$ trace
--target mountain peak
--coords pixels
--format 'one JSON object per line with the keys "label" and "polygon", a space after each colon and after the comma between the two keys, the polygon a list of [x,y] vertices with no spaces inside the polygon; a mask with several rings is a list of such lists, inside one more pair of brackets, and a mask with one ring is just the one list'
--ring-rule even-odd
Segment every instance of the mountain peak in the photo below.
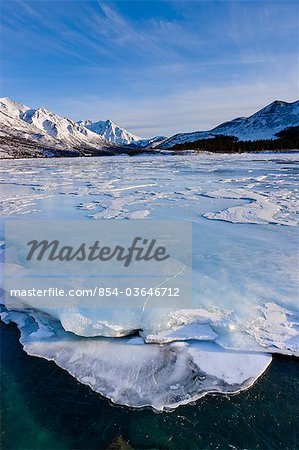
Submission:
{"label": "mountain peak", "polygon": [[144,139],[133,134],[116,124],[115,122],[108,118],[107,120],[94,122],[86,121],[88,120],[80,121],[79,123],[86,127],[86,128],[103,137],[111,143],[123,145],[129,145],[135,142],[136,143]]}
{"label": "mountain peak", "polygon": [[299,126],[299,100],[290,103],[280,100],[276,100],[248,117],[241,117],[225,122],[210,130],[206,131],[196,131],[192,133],[181,133],[173,136],[162,143],[161,148],[171,148],[177,144],[181,144],[189,142],[194,142],[199,140],[213,138],[218,135],[233,136],[237,138],[241,141],[271,139],[276,139],[276,134],[288,127]]}
{"label": "mountain peak", "polygon": [[29,107],[19,102],[14,101],[8,97],[3,97],[1,98],[0,99],[0,107],[2,111],[11,116],[17,117],[21,118],[26,111],[30,109]]}
{"label": "mountain peak", "polygon": [[287,106],[289,106],[293,103],[289,103],[285,101],[279,100],[274,100],[274,101],[270,103],[270,104],[263,108],[261,109],[264,110],[274,110],[286,107]]}
{"label": "mountain peak", "polygon": [[288,102],[280,100],[275,100],[269,104],[258,111],[248,118],[249,119],[253,117],[267,116],[267,117],[271,115],[275,119],[275,115],[279,115],[298,114],[299,112],[299,102],[298,100],[293,102]]}
{"label": "mountain peak", "polygon": [[30,108],[20,103],[12,101],[11,99],[5,97],[0,99],[0,112],[4,113],[0,119],[0,125],[1,129],[15,137],[19,137],[28,139],[33,142],[35,146],[39,144],[49,146],[53,149],[72,149],[86,151],[86,149],[92,151],[102,151],[110,146],[107,140],[84,127],[69,119],[61,116],[43,107],[35,109]]}
{"label": "mountain peak", "polygon": [[1,97],[0,100],[1,103],[17,103],[12,101],[14,100],[12,100],[8,97]]}
{"label": "mountain peak", "polygon": [[21,105],[21,103],[14,101],[8,97],[1,97],[0,100],[1,103],[8,104],[17,105],[17,104]]}
{"label": "mountain peak", "polygon": [[79,125],[83,126],[87,127],[85,126],[92,124],[93,122],[89,119],[85,119],[87,120],[81,120],[76,123]]}

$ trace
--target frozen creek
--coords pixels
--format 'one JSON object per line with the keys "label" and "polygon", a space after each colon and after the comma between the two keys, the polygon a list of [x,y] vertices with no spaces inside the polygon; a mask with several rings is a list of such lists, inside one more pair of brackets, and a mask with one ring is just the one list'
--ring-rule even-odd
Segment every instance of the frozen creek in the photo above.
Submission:
{"label": "frozen creek", "polygon": [[[147,314],[129,310],[89,312],[84,309],[57,312],[54,317],[34,309],[20,312],[3,310],[1,317],[6,322],[16,322],[21,332],[21,342],[27,353],[54,361],[83,383],[117,403],[138,407],[149,405],[160,410],[191,402],[210,392],[236,392],[248,388],[264,371],[270,363],[272,353],[278,353],[298,355],[299,339],[298,282],[298,154],[227,155],[110,157],[81,159],[14,160],[0,161],[1,207],[2,223],[6,218],[23,219],[68,219],[85,218],[89,220],[112,219],[175,219],[193,221],[193,308]],[[122,336],[136,329],[141,330],[138,337]]]}

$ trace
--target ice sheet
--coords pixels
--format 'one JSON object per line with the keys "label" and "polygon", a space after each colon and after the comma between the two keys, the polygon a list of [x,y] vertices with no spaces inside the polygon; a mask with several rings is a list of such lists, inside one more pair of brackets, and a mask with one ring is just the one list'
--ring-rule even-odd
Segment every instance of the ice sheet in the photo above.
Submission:
{"label": "ice sheet", "polygon": [[[297,153],[281,154],[268,154],[240,155],[150,156],[106,158],[0,161],[0,182],[4,197],[2,207],[2,217],[22,218],[23,213],[32,218],[101,220],[106,219],[177,219],[193,221],[193,309],[182,307],[173,311],[153,310],[150,302],[136,310],[88,311],[83,308],[73,311],[47,311],[57,320],[44,322],[33,339],[26,326],[22,338],[26,351],[54,360],[81,381],[116,402],[138,406],[149,404],[159,409],[191,401],[207,392],[233,392],[250,385],[269,363],[270,353],[299,354],[298,285],[298,157]],[[194,365],[200,374],[206,370],[210,376],[195,383],[190,374]],[[153,381],[144,386],[144,373],[160,373],[157,386]],[[38,311],[32,311],[31,327],[35,327]],[[115,356],[121,351],[125,355],[124,360],[116,362]],[[18,322],[22,316],[9,315],[9,320]],[[224,375],[212,371],[215,362]],[[123,337],[134,332],[140,334],[139,338]],[[136,380],[136,387],[129,384],[129,378]],[[228,382],[239,375],[234,386]],[[240,374],[245,366],[246,381]],[[101,367],[108,373],[107,378],[102,374]],[[120,381],[119,372],[123,378],[123,385]],[[82,357],[86,359],[85,370]]]}
{"label": "ice sheet", "polygon": [[79,338],[64,331],[59,323],[41,313],[3,312],[2,319],[7,323],[11,321],[17,323],[21,333],[21,343],[28,354],[45,358],[54,361],[84,384],[88,385],[94,390],[104,395],[116,403],[136,407],[150,406],[158,410],[171,409],[198,399],[209,393],[235,393],[248,388],[266,369],[272,360],[270,355],[256,353],[227,351],[214,344],[191,342],[187,344],[178,343],[159,345],[144,344],[141,338],[111,339],[98,338],[90,339]]}

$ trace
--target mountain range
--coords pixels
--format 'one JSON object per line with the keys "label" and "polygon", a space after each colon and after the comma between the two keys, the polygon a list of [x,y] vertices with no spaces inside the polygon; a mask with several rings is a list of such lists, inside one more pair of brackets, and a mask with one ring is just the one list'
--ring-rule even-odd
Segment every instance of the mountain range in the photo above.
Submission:
{"label": "mountain range", "polygon": [[110,120],[94,122],[88,120],[77,122],[61,116],[50,111],[43,107],[35,109],[5,97],[0,99],[0,157],[12,154],[15,158],[20,152],[26,156],[68,156],[79,156],[102,155],[121,153],[128,153],[136,148],[145,148],[153,142],[165,140],[165,136],[151,139],[145,139],[137,136],[120,127]]}
{"label": "mountain range", "polygon": [[100,135],[106,139],[113,144],[125,145],[129,145],[140,148],[144,148],[151,147],[153,143],[157,145],[168,138],[165,136],[156,136],[150,139],[146,139],[135,135],[121,127],[108,118],[106,121],[101,121],[93,122],[90,120],[85,120],[77,122],[92,131]]}
{"label": "mountain range", "polygon": [[289,127],[299,126],[299,100],[291,103],[276,100],[249,117],[240,117],[223,123],[208,131],[199,131],[188,133],[179,133],[167,139],[160,144],[158,148],[166,149],[170,149],[177,145],[200,140],[213,138],[217,136],[233,136],[237,138],[241,141],[254,141],[268,139],[276,139],[276,134],[281,131]]}
{"label": "mountain range", "polygon": [[5,97],[0,99],[0,157],[70,156],[90,156],[111,155],[122,153],[130,153],[140,150],[149,149],[157,151],[161,149],[171,149],[176,145],[214,138],[218,136],[233,136],[241,141],[268,139],[276,139],[276,134],[282,130],[299,125],[299,101],[289,103],[282,101],[275,101],[265,107],[249,117],[242,117],[223,123],[208,131],[198,131],[190,133],[180,133],[170,137],[158,136],[148,139],[137,136],[122,128],[109,119],[104,121],[83,120],[78,122],[63,117],[50,111],[43,107],[34,109]]}

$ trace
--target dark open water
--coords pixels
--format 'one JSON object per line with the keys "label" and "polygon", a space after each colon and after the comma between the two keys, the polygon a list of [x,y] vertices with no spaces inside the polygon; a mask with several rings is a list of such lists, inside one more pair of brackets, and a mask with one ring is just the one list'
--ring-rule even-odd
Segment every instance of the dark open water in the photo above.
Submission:
{"label": "dark open water", "polygon": [[[182,406],[171,413],[156,413],[149,409],[137,410],[112,405],[108,401],[78,382],[67,373],[51,362],[26,355],[18,341],[19,334],[15,325],[5,325],[1,323],[1,355],[2,377],[1,411],[2,419],[1,446],[2,450],[11,449],[81,449],[98,450],[110,448],[123,449],[224,449],[228,448],[249,449],[299,449],[296,427],[298,422],[298,408],[299,362],[292,358],[277,357],[268,370],[251,389],[238,395],[230,396],[208,396],[193,405]],[[118,439],[119,446],[111,443],[121,435],[123,440]],[[125,446],[124,441],[129,442],[130,446]]]}

